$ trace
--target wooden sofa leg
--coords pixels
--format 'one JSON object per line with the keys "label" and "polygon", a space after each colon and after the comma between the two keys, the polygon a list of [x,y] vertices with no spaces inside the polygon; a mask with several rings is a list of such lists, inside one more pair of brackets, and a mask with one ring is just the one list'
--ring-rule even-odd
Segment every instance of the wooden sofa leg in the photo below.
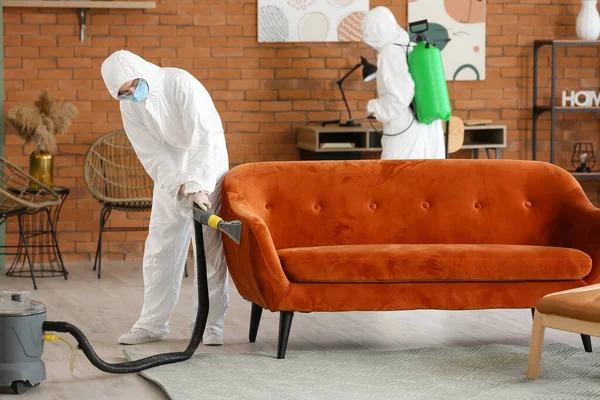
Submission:
{"label": "wooden sofa leg", "polygon": [[530,379],[535,380],[539,378],[540,374],[545,328],[543,325],[543,315],[536,311],[535,313],[530,343],[530,347],[528,357],[528,361],[527,378]]}
{"label": "wooden sofa leg", "polygon": [[256,340],[262,314],[263,308],[255,303],[252,303],[249,334],[249,339],[250,343],[254,343]]}
{"label": "wooden sofa leg", "polygon": [[588,335],[581,334],[581,337],[585,351],[589,353],[593,352],[592,351],[592,346],[591,337]]}
{"label": "wooden sofa leg", "polygon": [[284,359],[286,351],[294,313],[290,311],[280,311],[279,332],[278,342],[277,359]]}

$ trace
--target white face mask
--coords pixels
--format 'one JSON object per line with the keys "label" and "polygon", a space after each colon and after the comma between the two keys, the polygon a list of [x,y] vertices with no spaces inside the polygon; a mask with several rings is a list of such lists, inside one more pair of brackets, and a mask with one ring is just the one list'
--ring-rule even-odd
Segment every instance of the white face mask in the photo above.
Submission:
{"label": "white face mask", "polygon": [[148,97],[149,91],[149,87],[147,82],[143,78],[139,78],[138,82],[136,86],[134,94],[120,95],[118,100],[131,100],[136,102],[140,102],[144,101]]}

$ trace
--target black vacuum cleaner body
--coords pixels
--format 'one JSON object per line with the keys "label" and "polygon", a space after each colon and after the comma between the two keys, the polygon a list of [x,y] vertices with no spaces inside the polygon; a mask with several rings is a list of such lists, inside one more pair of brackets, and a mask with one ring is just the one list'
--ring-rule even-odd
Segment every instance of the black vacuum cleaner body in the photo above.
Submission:
{"label": "black vacuum cleaner body", "polygon": [[192,356],[201,342],[209,311],[209,305],[204,245],[202,229],[202,224],[221,231],[234,241],[240,243],[241,221],[224,221],[210,209],[205,211],[194,205],[193,211],[194,223],[194,238],[197,250],[196,256],[199,306],[191,339],[185,351],[181,352],[159,354],[134,361],[111,364],[99,358],[83,333],[75,326],[67,322],[46,321],[46,307],[41,303],[30,299],[27,293],[3,293],[0,297],[0,387],[9,386],[18,394],[24,393],[28,388],[38,386],[46,377],[45,365],[42,359],[44,340],[65,340],[48,332],[65,332],[73,336],[78,341],[78,346],[72,350],[81,350],[93,365],[104,372],[117,374],[134,373],[157,366],[187,360]]}

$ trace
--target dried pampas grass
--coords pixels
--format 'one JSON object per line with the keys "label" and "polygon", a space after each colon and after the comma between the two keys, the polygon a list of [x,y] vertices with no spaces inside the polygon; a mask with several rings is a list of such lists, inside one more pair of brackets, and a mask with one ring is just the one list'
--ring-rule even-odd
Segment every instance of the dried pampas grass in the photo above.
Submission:
{"label": "dried pampas grass", "polygon": [[10,109],[7,114],[6,119],[20,137],[28,144],[32,142],[35,144],[37,152],[54,152],[56,149],[56,135],[65,133],[75,117],[78,113],[78,109],[73,105],[69,103],[59,103],[52,98],[47,90],[44,90],[35,102],[35,106],[21,104]]}

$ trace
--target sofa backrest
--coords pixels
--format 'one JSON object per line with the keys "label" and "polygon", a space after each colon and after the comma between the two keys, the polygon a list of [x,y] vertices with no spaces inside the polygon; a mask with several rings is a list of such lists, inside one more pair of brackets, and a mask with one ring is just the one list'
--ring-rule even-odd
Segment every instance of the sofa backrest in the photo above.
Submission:
{"label": "sofa backrest", "polygon": [[223,196],[230,192],[239,194],[267,224],[277,249],[295,247],[358,244],[403,243],[443,244],[472,243],[547,245],[552,234],[553,224],[562,200],[573,190],[581,190],[579,183],[564,169],[545,162],[510,160],[456,160],[387,160],[271,162],[242,164],[230,170],[223,182]]}

